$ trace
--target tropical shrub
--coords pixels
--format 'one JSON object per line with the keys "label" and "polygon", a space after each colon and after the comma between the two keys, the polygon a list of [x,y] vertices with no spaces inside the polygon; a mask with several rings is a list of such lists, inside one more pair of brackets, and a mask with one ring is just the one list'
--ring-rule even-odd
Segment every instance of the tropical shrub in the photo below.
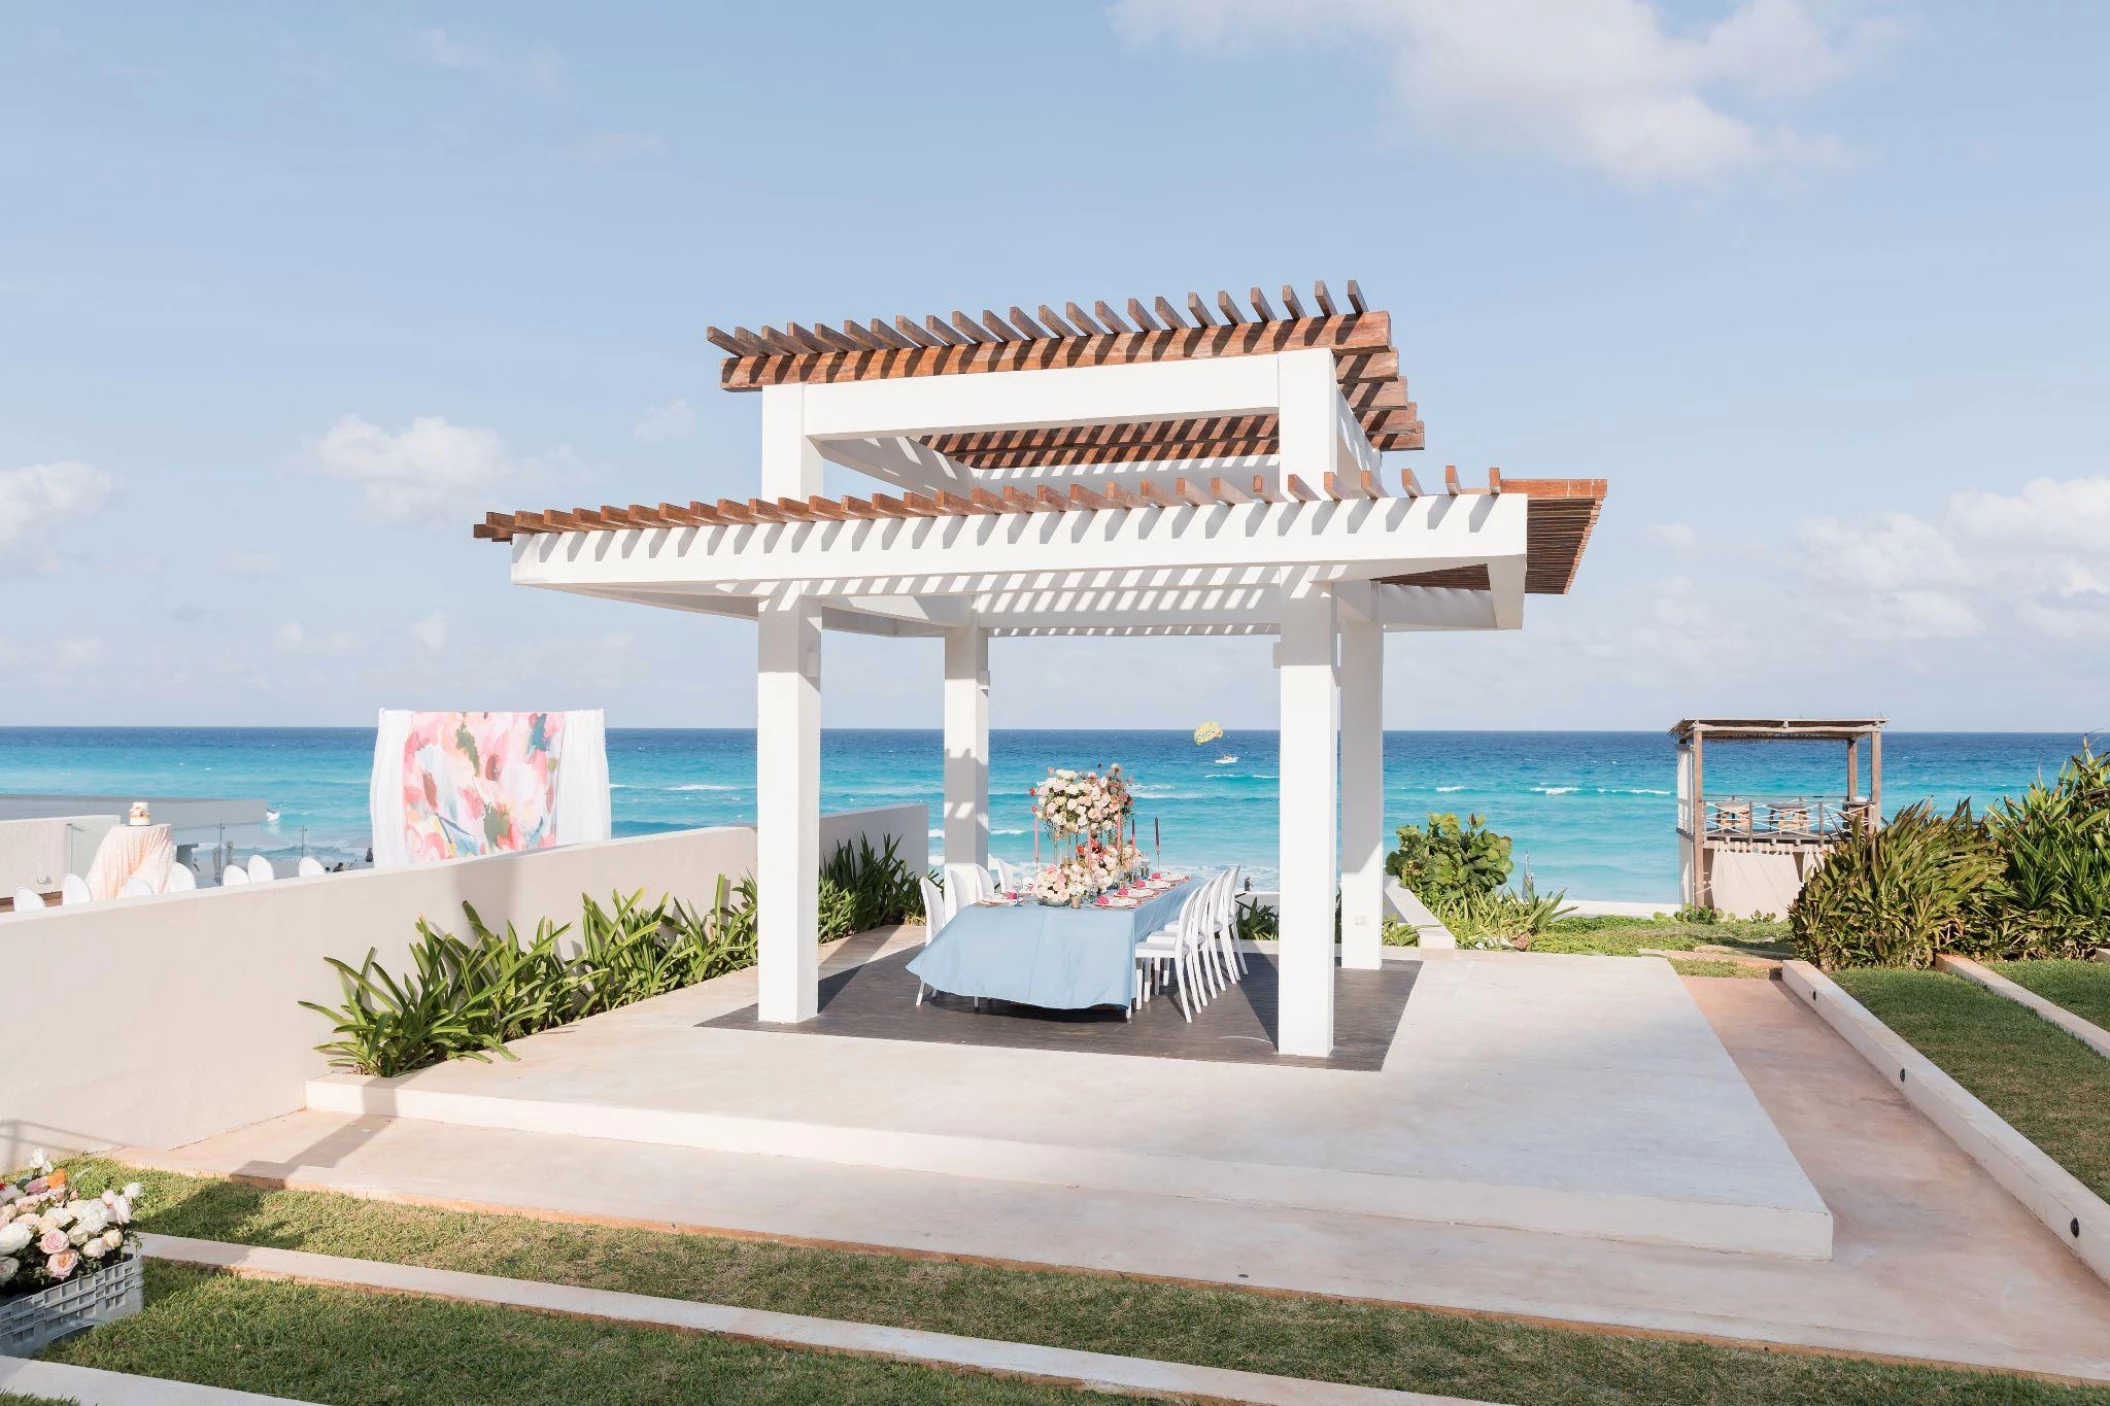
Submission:
{"label": "tropical shrub", "polygon": [[922,899],[917,877],[898,855],[896,837],[886,836],[881,850],[875,851],[868,837],[860,835],[854,845],[840,844],[821,869],[820,934],[825,941],[882,926],[918,919],[922,917]]}
{"label": "tropical shrub", "polygon": [[[382,968],[373,949],[357,968],[336,958],[327,959],[338,975],[344,1002],[336,1007],[301,1002],[332,1020],[335,1039],[318,1047],[336,1067],[387,1078],[454,1057],[512,1056],[505,1046],[511,1040],[650,998],[753,965],[757,955],[757,885],[750,875],[735,885],[720,877],[711,907],[697,912],[671,896],[645,906],[642,892],[612,895],[606,908],[585,894],[575,943],[561,943],[573,927],[543,920],[525,942],[509,922],[502,934],[487,928],[471,904],[463,905],[470,935],[466,940],[419,919],[408,972],[399,975]],[[827,940],[921,916],[920,890],[889,837],[880,851],[863,838],[837,848],[820,874],[820,937]]]}
{"label": "tropical shrub", "polygon": [[1938,952],[1957,949],[1984,914],[1990,886],[2002,870],[2000,851],[1986,823],[1973,817],[1967,801],[1946,817],[1935,815],[1924,801],[1901,809],[1886,825],[1874,826],[1859,817],[1829,849],[1789,910],[1789,919],[1798,955],[1826,970],[1852,966],[1928,967]]}
{"label": "tropical shrub", "polygon": [[1495,893],[1507,882],[1511,871],[1511,839],[1486,829],[1483,817],[1471,814],[1462,825],[1456,813],[1429,813],[1424,827],[1402,826],[1397,829],[1398,847],[1387,857],[1386,870],[1433,910],[1445,902]]}
{"label": "tropical shrub", "polygon": [[1527,866],[1518,889],[1498,888],[1490,892],[1465,894],[1430,905],[1432,910],[1463,948],[1526,947],[1574,909],[1564,903],[1565,891],[1540,896]]}
{"label": "tropical shrub", "polygon": [[1235,928],[1235,940],[1247,942],[1274,941],[1279,938],[1279,910],[1273,906],[1249,901],[1241,901],[1236,907]]}
{"label": "tropical shrub", "polygon": [[2021,797],[1998,801],[1987,814],[1987,827],[2001,854],[2002,868],[1989,886],[1984,921],[1969,934],[1969,950],[2002,957],[2085,957],[2095,947],[2110,945],[2110,757],[2099,757],[2086,745],[2063,766],[2055,784],[2033,783]]}

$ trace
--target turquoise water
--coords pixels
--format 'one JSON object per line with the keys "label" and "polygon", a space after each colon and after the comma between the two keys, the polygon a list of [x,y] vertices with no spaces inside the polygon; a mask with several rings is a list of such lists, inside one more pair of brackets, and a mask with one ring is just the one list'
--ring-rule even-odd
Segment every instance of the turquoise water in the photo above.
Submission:
{"label": "turquoise water", "polygon": [[[1665,733],[1391,732],[1386,735],[1386,824],[1416,823],[1431,810],[1478,812],[1510,836],[1542,884],[1580,896],[1651,901],[1675,898],[1674,747]],[[368,845],[367,786],[373,743],[371,729],[106,729],[0,728],[0,792],[262,797],[281,814],[276,824],[229,838],[282,859],[307,849],[328,861],[360,858]],[[999,731],[992,733],[992,847],[1004,857],[1028,859],[1034,849],[1026,791],[1050,765],[1089,767],[1119,760],[1133,774],[1145,847],[1156,822],[1167,862],[1184,867],[1240,861],[1266,882],[1276,859],[1276,736],[1273,732],[1235,732],[1200,748],[1183,732]],[[609,757],[615,830],[623,835],[754,819],[753,734],[745,731],[610,730]],[[2059,765],[2081,742],[2075,734],[1891,734],[1885,740],[1885,808],[1927,797],[1945,807],[1967,797],[1981,806]],[[921,801],[937,816],[942,764],[940,734],[930,731],[835,730],[823,738],[823,805],[833,811]],[[1713,744],[1706,753],[1708,794],[1834,796],[1844,789],[1844,749],[1836,744]]]}

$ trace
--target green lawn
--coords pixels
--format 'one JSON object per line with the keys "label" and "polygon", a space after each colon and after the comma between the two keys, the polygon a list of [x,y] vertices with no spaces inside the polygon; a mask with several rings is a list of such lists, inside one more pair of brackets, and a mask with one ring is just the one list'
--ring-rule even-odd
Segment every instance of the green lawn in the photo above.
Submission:
{"label": "green lawn", "polygon": [[46,1355],[71,1363],[326,1403],[429,1402],[461,1406],[573,1406],[582,1402],[671,1403],[714,1402],[1006,1403],[1010,1406],[1050,1406],[1084,1400],[1079,1392],[861,1357],[782,1349],[718,1336],[623,1325],[489,1306],[239,1278],[189,1266],[149,1263],[145,1311],[61,1343]]}
{"label": "green lawn", "polygon": [[1682,951],[1705,945],[1721,946],[1754,955],[1780,957],[1792,956],[1792,942],[1787,923],[1744,920],[1724,920],[1709,924],[1686,922],[1671,918],[1649,920],[1607,916],[1563,918],[1531,942],[1530,951],[1541,952],[1634,955],[1642,948]]}
{"label": "green lawn", "polygon": [[1863,1005],[2099,1195],[2110,1196],[2110,1062],[2020,1005],[1966,980],[1938,972],[1888,969],[1857,969],[1832,973],[1834,979]]}
{"label": "green lawn", "polygon": [[[739,1240],[430,1210],[316,1192],[280,1191],[90,1163],[76,1171],[85,1189],[134,1178],[147,1183],[143,1228],[167,1233],[486,1273],[1533,1406],[1785,1406],[1789,1403],[2110,1403],[2110,1389],[2066,1388],[2010,1377],[1575,1331],[1474,1317],[1226,1289],[1190,1288],[1101,1275],[1025,1270]],[[275,1289],[162,1265],[149,1283],[157,1304],[130,1333],[107,1328],[58,1350],[71,1360],[155,1368],[176,1375],[242,1373],[251,1357],[291,1376],[210,1377],[216,1381],[330,1401],[311,1376],[344,1357],[374,1380],[410,1383],[397,1399],[367,1388],[362,1400],[447,1399],[465,1363],[479,1391],[485,1371],[505,1390],[458,1399],[542,1400],[541,1320],[500,1310],[452,1308],[470,1318],[430,1317],[443,1307],[306,1289],[307,1299],[267,1296]],[[754,1371],[750,1399],[839,1399],[840,1387],[760,1349],[689,1345],[650,1350],[651,1380],[716,1381]],[[605,1371],[605,1326],[549,1327],[550,1355],[588,1373]],[[490,1324],[513,1336],[505,1353],[478,1346]],[[875,1393],[899,1389],[910,1377],[857,1377]],[[645,1354],[649,1330],[633,1330],[624,1352]]]}
{"label": "green lawn", "polygon": [[56,1398],[38,1397],[0,1391],[0,1406],[80,1406],[76,1398]]}
{"label": "green lawn", "polygon": [[2047,959],[1985,963],[1988,968],[2098,1026],[2110,1029],[2110,963],[2085,960]]}

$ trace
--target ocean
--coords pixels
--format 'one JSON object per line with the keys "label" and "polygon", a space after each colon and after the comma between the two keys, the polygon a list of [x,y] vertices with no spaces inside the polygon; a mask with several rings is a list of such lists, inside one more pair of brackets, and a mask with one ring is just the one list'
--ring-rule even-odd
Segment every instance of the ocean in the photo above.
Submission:
{"label": "ocean", "polygon": [[[1477,814],[1511,837],[1541,888],[1589,898],[1674,902],[1677,890],[1673,743],[1661,732],[1399,732],[1386,734],[1386,824],[1420,823],[1429,812]],[[261,797],[279,814],[274,823],[228,839],[280,859],[313,852],[328,862],[363,857],[368,844],[367,786],[374,736],[372,729],[0,728],[0,792]],[[1275,865],[1277,736],[1273,731],[1237,731],[1199,747],[1185,731],[998,731],[992,733],[991,848],[1008,859],[1030,859],[1034,848],[1027,790],[1051,765],[1087,768],[1119,761],[1132,776],[1146,848],[1156,826],[1167,863],[1185,868],[1240,862],[1265,886]],[[618,836],[754,819],[754,734],[745,730],[609,730],[613,820]],[[1885,739],[1885,809],[1927,798],[1944,809],[1966,798],[1981,807],[2050,773],[2081,744],[2078,734],[1889,733]],[[829,730],[823,737],[823,806],[830,811],[924,802],[937,822],[943,752],[937,730]],[[1844,788],[1844,748],[1837,743],[1715,744],[1707,752],[1707,794],[1837,796]]]}

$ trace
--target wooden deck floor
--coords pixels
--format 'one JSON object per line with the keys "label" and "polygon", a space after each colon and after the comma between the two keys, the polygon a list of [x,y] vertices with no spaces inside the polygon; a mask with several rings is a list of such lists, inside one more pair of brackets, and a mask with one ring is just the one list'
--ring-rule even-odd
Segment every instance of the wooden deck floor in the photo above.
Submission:
{"label": "wooden deck floor", "polygon": [[709,1026],[867,1038],[1229,1062],[1267,1063],[1364,1071],[1381,1069],[1421,965],[1388,961],[1380,971],[1336,971],[1335,1048],[1327,1060],[1279,1055],[1276,1051],[1278,972],[1271,956],[1249,952],[1247,976],[1185,1020],[1171,994],[1158,994],[1130,1020],[1117,1008],[1065,1012],[984,1000],[978,1008],[967,998],[937,994],[916,1005],[917,979],[905,969],[914,952],[898,953],[822,978],[817,1018],[795,1025],[761,1025],[752,1006],[703,1023]]}

